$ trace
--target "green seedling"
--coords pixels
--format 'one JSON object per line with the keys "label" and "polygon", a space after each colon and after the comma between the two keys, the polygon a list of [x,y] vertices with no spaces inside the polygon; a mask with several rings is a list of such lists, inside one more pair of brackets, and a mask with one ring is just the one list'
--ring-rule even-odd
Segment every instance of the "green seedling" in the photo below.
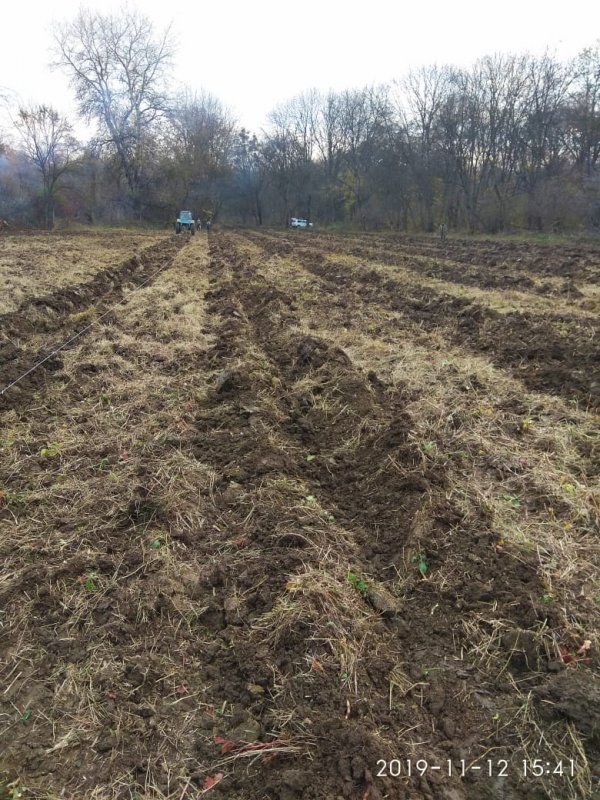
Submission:
{"label": "green seedling", "polygon": [[333,514],[329,513],[326,518],[328,522],[332,523],[336,522],[335,517]]}
{"label": "green seedling", "polygon": [[107,406],[111,404],[111,399],[109,394],[103,391],[99,393],[98,399],[101,404],[105,406]]}
{"label": "green seedling", "polygon": [[154,550],[157,550],[161,548],[164,542],[161,538],[155,538],[150,544],[150,548]]}
{"label": "green seedling", "polygon": [[305,501],[310,505],[316,505],[317,502],[316,497],[312,495],[309,495],[305,497]]}
{"label": "green seedling", "polygon": [[316,455],[312,454],[308,454],[306,458],[306,459],[307,462],[311,462],[315,460],[316,459]]}
{"label": "green seedling", "polygon": [[350,584],[359,592],[364,595],[367,590],[367,585],[365,581],[360,578],[352,572],[348,572],[347,579]]}
{"label": "green seedling", "polygon": [[20,786],[20,779],[18,779],[7,785],[7,800],[19,800],[24,797],[23,790]]}
{"label": "green seedling", "polygon": [[24,494],[19,492],[15,492],[9,489],[0,490],[0,508],[4,503],[8,506],[15,506],[23,503],[25,498]]}
{"label": "green seedling", "polygon": [[576,491],[576,487],[571,483],[568,482],[563,484],[563,489],[567,494],[572,495],[570,496],[575,495]]}
{"label": "green seedling", "polygon": [[80,581],[84,587],[85,591],[91,593],[96,591],[96,581],[98,577],[96,573],[90,573],[89,575],[85,575],[81,576]]}
{"label": "green seedling", "polygon": [[33,713],[31,709],[26,709],[24,713],[20,716],[20,721],[24,723],[27,723],[30,719],[32,717],[32,713]]}
{"label": "green seedling", "polygon": [[412,556],[411,561],[413,563],[417,563],[419,571],[424,578],[428,570],[428,566],[425,554],[420,553]]}
{"label": "green seedling", "polygon": [[212,712],[218,718],[223,718],[228,715],[227,709],[228,703],[227,701],[224,701],[220,707],[218,708],[215,707]]}
{"label": "green seedling", "polygon": [[449,366],[451,363],[451,361],[447,359],[443,359],[441,362],[441,366],[444,367]]}
{"label": "green seedling", "polygon": [[550,604],[554,601],[554,597],[551,594],[547,593],[549,594],[544,594],[542,597],[542,602],[545,604]]}
{"label": "green seedling", "polygon": [[40,456],[43,458],[52,458],[56,456],[60,453],[60,445],[57,443],[53,443],[46,447],[45,447],[40,450]]}
{"label": "green seedling", "polygon": [[594,599],[596,603],[600,604],[600,594],[598,595],[596,595]]}
{"label": "green seedling", "polygon": [[423,449],[425,452],[429,452],[433,451],[436,447],[436,443],[431,441],[423,444]]}
{"label": "green seedling", "polygon": [[520,499],[518,495],[510,494],[505,494],[502,498],[510,504],[512,508],[517,509],[521,508],[521,503]]}
{"label": "green seedling", "polygon": [[107,457],[103,457],[99,463],[98,462],[97,469],[100,471],[109,471],[110,469],[110,459]]}

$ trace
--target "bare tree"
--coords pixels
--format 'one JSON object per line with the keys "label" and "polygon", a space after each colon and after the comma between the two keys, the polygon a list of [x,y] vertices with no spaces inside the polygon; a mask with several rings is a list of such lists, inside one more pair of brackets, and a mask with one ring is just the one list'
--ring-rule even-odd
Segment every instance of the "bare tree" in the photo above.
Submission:
{"label": "bare tree", "polygon": [[235,125],[234,120],[218,99],[206,92],[185,94],[174,103],[168,114],[168,126],[165,136],[171,168],[179,196],[177,202],[186,205],[214,205],[217,200],[215,196],[216,188],[222,179],[230,174],[235,135]]}
{"label": "bare tree", "polygon": [[595,172],[600,159],[600,42],[592,48],[585,49],[578,57],[573,65],[574,79],[565,113],[564,132],[564,142],[579,171],[588,178]]}
{"label": "bare tree", "polygon": [[263,197],[266,181],[266,168],[259,143],[256,136],[249,133],[246,129],[242,128],[239,132],[233,148],[233,165],[234,169],[230,202],[245,225],[250,217],[256,225],[263,225]]}
{"label": "bare tree", "polygon": [[72,128],[69,122],[50,106],[39,105],[29,108],[20,107],[15,125],[21,136],[23,146],[28,157],[41,174],[43,186],[45,226],[50,230],[54,224],[54,213],[55,199],[58,182],[71,165],[77,144],[73,136]]}
{"label": "bare tree", "polygon": [[341,96],[341,121],[344,145],[343,167],[339,177],[346,200],[346,205],[351,218],[362,217],[363,209],[369,198],[369,176],[378,161],[380,147],[391,125],[391,107],[386,86],[378,86],[343,92]]}
{"label": "bare tree", "polygon": [[422,67],[409,73],[404,80],[397,83],[400,93],[398,106],[405,158],[412,175],[421,227],[430,232],[435,229],[435,188],[439,173],[438,121],[441,109],[447,98],[453,77],[453,69],[434,65]]}
{"label": "bare tree", "polygon": [[278,105],[268,116],[270,126],[262,152],[269,166],[270,182],[280,199],[280,218],[283,223],[293,215],[300,215],[310,220],[312,213],[312,199],[315,174],[315,165],[313,161],[314,132],[318,110],[318,93],[311,91]]}
{"label": "bare tree", "polygon": [[136,212],[141,213],[140,191],[144,168],[144,144],[158,119],[166,113],[167,107],[165,84],[173,53],[173,47],[169,29],[161,33],[156,33],[149,18],[136,11],[125,8],[113,16],[84,9],[80,10],[74,21],[60,26],[56,33],[57,59],[54,65],[62,67],[70,74],[81,114],[88,121],[95,120],[99,125],[106,142],[114,149],[127,182]]}

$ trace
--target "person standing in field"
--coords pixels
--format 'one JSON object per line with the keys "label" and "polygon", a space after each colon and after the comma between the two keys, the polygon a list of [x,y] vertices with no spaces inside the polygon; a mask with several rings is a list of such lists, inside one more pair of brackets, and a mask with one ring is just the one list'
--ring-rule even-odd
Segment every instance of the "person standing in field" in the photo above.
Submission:
{"label": "person standing in field", "polygon": [[447,227],[445,223],[441,223],[439,230],[441,240],[445,240],[446,239]]}

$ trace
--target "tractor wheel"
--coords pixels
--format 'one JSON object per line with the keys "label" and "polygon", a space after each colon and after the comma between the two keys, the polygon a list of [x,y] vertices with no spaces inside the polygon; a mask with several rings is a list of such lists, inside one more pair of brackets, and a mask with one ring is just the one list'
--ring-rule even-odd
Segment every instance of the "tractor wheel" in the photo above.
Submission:
{"label": "tractor wheel", "polygon": [[176,225],[176,232],[178,235],[181,231],[181,225],[182,224],[178,223]]}

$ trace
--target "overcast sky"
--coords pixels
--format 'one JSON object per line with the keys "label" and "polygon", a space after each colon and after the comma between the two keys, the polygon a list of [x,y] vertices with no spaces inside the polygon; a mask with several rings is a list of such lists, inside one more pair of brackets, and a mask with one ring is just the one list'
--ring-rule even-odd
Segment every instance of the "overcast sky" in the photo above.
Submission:
{"label": "overcast sky", "polygon": [[[265,125],[267,113],[278,103],[313,86],[323,90],[350,88],[399,79],[409,68],[431,63],[465,65],[484,55],[497,52],[542,53],[547,47],[561,58],[570,58],[600,38],[600,0],[574,0],[570,3],[547,0],[500,0],[496,3],[471,0],[368,0],[359,4],[350,0],[309,0],[290,2],[283,0],[219,0],[213,4],[191,0],[139,0],[135,4],[161,28],[171,23],[178,44],[175,75],[178,86],[208,90],[228,106],[240,123],[257,132]],[[121,0],[93,0],[89,4],[78,0],[30,0],[26,2],[3,1],[0,12],[0,90],[10,88],[22,102],[47,102],[68,113],[74,108],[66,76],[49,68],[52,21],[72,18],[81,4],[105,12],[123,7]]]}

